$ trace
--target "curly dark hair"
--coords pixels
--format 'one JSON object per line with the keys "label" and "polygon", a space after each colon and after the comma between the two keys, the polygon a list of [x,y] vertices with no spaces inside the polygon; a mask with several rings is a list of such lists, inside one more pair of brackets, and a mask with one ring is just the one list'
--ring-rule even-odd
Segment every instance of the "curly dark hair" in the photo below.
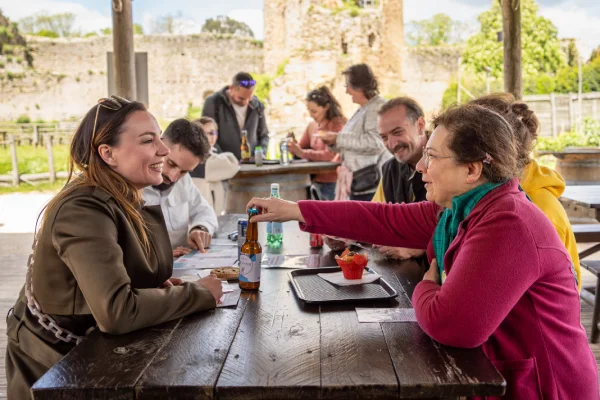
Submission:
{"label": "curly dark hair", "polygon": [[343,118],[344,116],[341,110],[341,107],[339,103],[333,95],[329,88],[325,86],[320,87],[311,91],[307,94],[306,101],[311,101],[321,107],[325,107],[329,104],[329,107],[326,113],[325,118],[329,121],[339,117]]}
{"label": "curly dark hair", "polygon": [[172,121],[163,133],[163,137],[168,139],[173,144],[179,144],[199,158],[201,163],[205,162],[208,157],[210,150],[210,145],[203,129],[202,126],[185,118],[181,118]]}
{"label": "curly dark hair", "polygon": [[343,74],[348,77],[348,82],[353,89],[362,91],[364,95],[368,100],[379,94],[378,83],[370,67],[366,64],[355,64],[343,71]]}
{"label": "curly dark hair", "polygon": [[470,104],[476,104],[488,108],[497,112],[501,115],[511,124],[516,142],[519,159],[519,169],[522,170],[531,162],[531,154],[535,140],[537,139],[539,127],[539,121],[533,110],[530,109],[526,103],[518,101],[512,94],[500,92],[484,96],[471,101]]}

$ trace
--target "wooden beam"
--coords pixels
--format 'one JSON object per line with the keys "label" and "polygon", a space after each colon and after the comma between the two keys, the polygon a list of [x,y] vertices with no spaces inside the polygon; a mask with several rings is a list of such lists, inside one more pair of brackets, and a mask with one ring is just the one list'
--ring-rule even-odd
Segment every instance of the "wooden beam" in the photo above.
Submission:
{"label": "wooden beam", "polygon": [[521,30],[521,9],[520,0],[500,0],[503,17],[504,47],[504,88],[506,92],[511,93],[518,99],[522,99],[522,71],[521,67],[522,61]]}
{"label": "wooden beam", "polygon": [[131,0],[112,0],[113,36],[113,50],[114,54],[113,61],[116,94],[131,100],[136,100],[135,58],[133,36],[132,7]]}

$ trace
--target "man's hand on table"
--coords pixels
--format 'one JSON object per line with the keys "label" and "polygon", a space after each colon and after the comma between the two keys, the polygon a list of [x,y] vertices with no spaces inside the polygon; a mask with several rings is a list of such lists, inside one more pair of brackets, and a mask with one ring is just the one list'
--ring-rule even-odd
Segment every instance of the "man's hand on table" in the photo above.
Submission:
{"label": "man's hand on table", "polygon": [[212,239],[212,235],[203,227],[196,227],[191,230],[188,236],[187,243],[191,249],[195,250],[199,250],[200,252],[204,253],[206,248],[210,247],[210,244]]}
{"label": "man's hand on table", "polygon": [[383,246],[377,246],[377,250],[386,258],[391,258],[397,260],[407,260],[407,259],[419,257],[425,254],[425,251],[420,249],[414,249],[397,247]]}

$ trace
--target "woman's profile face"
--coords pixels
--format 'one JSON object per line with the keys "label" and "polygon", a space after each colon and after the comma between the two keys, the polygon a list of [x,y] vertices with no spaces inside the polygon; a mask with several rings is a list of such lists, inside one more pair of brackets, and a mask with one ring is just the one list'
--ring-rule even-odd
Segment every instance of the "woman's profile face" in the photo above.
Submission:
{"label": "woman's profile face", "polygon": [[162,175],[163,159],[170,151],[160,138],[161,130],[155,118],[148,111],[135,111],[129,115],[122,126],[117,146],[110,147],[110,154],[107,163],[119,174],[139,189],[153,185],[159,185],[163,180]]}
{"label": "woman's profile face", "polygon": [[345,85],[346,89],[346,93],[349,94],[352,98],[353,103],[358,104],[363,104],[367,102],[368,100],[364,94],[362,90],[353,88],[350,83],[349,80],[348,76],[346,76],[346,83]]}
{"label": "woman's profile face", "polygon": [[326,107],[319,106],[316,102],[311,101],[307,101],[307,109],[310,115],[313,119],[315,122],[319,123],[323,122],[326,118],[326,114],[329,107],[329,105],[324,106]]}
{"label": "woman's profile face", "polygon": [[424,155],[417,164],[416,169],[423,174],[423,180],[427,192],[426,195],[427,200],[434,202],[442,207],[451,208],[453,198],[469,191],[472,187],[467,184],[468,166],[462,164],[458,164],[454,159],[455,155],[448,146],[449,132],[444,126],[438,126],[434,131],[428,141],[424,150]]}

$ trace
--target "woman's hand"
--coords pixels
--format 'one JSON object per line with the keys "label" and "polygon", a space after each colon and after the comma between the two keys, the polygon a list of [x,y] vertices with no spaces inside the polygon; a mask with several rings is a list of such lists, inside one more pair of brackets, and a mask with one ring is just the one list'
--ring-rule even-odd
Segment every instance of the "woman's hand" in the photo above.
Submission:
{"label": "woman's hand", "polygon": [[276,198],[272,197],[268,198],[254,198],[247,204],[247,209],[256,208],[259,210],[259,214],[251,218],[249,222],[259,222],[268,221],[279,222],[294,221],[305,222],[297,203]]}
{"label": "woman's hand", "polygon": [[172,286],[178,286],[183,284],[183,280],[182,280],[178,278],[172,278],[174,277],[170,278],[166,281],[159,287],[164,288]]}
{"label": "woman's hand", "polygon": [[289,151],[291,151],[293,155],[297,156],[295,157],[303,158],[303,152],[296,141],[291,141],[288,143],[288,147]]}
{"label": "woman's hand", "polygon": [[429,269],[425,274],[423,278],[423,280],[428,280],[433,282],[437,284],[441,284],[440,278],[437,261],[435,258],[431,261]]}
{"label": "woman's hand", "polygon": [[215,275],[211,274],[206,277],[200,279],[196,281],[209,290],[214,297],[217,304],[223,296],[222,281]]}
{"label": "woman's hand", "polygon": [[330,145],[335,145],[337,140],[338,133],[336,132],[324,131],[320,131],[319,130],[318,135],[325,144]]}

